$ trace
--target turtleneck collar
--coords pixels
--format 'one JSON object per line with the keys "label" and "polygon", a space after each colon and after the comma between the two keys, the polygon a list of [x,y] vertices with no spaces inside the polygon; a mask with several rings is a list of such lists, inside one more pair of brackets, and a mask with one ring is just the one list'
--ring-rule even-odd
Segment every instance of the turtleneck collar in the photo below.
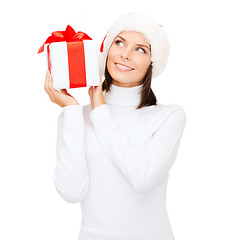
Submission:
{"label": "turtleneck collar", "polygon": [[111,105],[126,106],[130,106],[137,107],[139,104],[141,100],[141,97],[140,92],[142,88],[143,84],[138,86],[132,87],[122,87],[111,84],[110,89],[109,91],[104,94],[104,96],[106,103]]}

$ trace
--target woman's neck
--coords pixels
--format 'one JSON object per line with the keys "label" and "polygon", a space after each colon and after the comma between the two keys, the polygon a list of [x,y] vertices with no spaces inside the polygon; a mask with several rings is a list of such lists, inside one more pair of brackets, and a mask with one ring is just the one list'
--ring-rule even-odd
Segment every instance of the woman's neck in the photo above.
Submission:
{"label": "woman's neck", "polygon": [[109,91],[104,94],[104,97],[107,104],[121,106],[129,106],[136,107],[140,104],[141,100],[141,92],[143,84],[141,85],[130,87],[124,87],[111,84]]}
{"label": "woman's neck", "polygon": [[139,86],[143,83],[139,82],[136,82],[124,83],[117,81],[113,79],[112,80],[112,85],[113,85],[121,87],[126,87],[126,88]]}

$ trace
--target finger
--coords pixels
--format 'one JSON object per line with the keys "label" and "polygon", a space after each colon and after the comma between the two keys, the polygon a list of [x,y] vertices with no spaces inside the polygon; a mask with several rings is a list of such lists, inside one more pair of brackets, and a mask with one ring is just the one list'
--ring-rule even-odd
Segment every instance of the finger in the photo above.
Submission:
{"label": "finger", "polygon": [[91,89],[90,91],[91,87],[90,88],[89,86],[88,93],[90,97],[90,93]]}
{"label": "finger", "polygon": [[51,89],[53,89],[53,84],[52,83],[53,79],[52,74],[49,74],[49,76],[48,87]]}
{"label": "finger", "polygon": [[49,71],[47,71],[46,78],[45,85],[48,89],[49,85],[49,82],[52,76],[51,75]]}
{"label": "finger", "polygon": [[67,91],[67,89],[60,89],[60,92],[69,96],[72,97]]}
{"label": "finger", "polygon": [[45,89],[48,85],[49,71],[47,71],[44,85],[44,87]]}
{"label": "finger", "polygon": [[51,98],[52,94],[52,88],[51,90],[52,82],[51,84],[52,80],[52,76],[48,70],[47,76],[46,85],[45,84],[45,89]]}
{"label": "finger", "polygon": [[54,101],[54,97],[51,91],[48,86],[49,77],[48,75],[47,82],[45,85],[45,88],[44,89],[48,95],[51,101],[53,102]]}
{"label": "finger", "polygon": [[100,82],[99,85],[94,87],[96,91],[97,88],[98,90],[102,89],[102,79],[100,74],[99,73],[100,80],[99,78]]}
{"label": "finger", "polygon": [[65,89],[60,89],[60,92],[66,94],[67,94],[67,90]]}
{"label": "finger", "polygon": [[52,82],[53,79],[52,74],[49,73],[47,87],[47,92],[51,100],[51,101],[55,101],[56,98],[57,100],[58,95],[62,94],[59,92],[60,91],[54,89]]}
{"label": "finger", "polygon": [[53,84],[53,78],[52,74],[50,74],[48,84],[49,89],[52,94],[61,94],[58,90],[54,89]]}
{"label": "finger", "polygon": [[89,97],[92,98],[93,88],[92,86],[91,86],[88,91]]}
{"label": "finger", "polygon": [[44,90],[50,95],[51,94],[49,88],[49,82],[50,74],[48,70],[47,72],[44,86]]}

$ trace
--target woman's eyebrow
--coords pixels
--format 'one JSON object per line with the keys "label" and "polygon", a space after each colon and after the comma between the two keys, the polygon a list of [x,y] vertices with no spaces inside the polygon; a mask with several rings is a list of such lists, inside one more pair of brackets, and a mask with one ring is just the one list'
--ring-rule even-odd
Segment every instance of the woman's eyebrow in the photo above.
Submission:
{"label": "woman's eyebrow", "polygon": [[124,41],[126,41],[126,39],[124,39],[124,38],[120,36],[116,36],[116,38],[119,37],[120,38]]}
{"label": "woman's eyebrow", "polygon": [[144,47],[148,49],[149,50],[151,49],[147,46],[142,44],[137,44],[137,46],[142,47]]}
{"label": "woman's eyebrow", "polygon": [[[150,48],[147,46],[143,44],[135,44],[140,47],[144,47],[148,49],[150,52]],[[122,40],[126,42],[126,39],[120,36],[115,37],[117,38],[118,37],[122,39]]]}

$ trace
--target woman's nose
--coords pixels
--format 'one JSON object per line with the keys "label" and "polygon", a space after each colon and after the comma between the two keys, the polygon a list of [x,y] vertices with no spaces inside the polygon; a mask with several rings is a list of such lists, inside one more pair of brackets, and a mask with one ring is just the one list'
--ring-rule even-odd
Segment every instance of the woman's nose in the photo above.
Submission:
{"label": "woman's nose", "polygon": [[131,50],[127,48],[125,48],[124,50],[123,48],[122,54],[121,54],[123,58],[128,59],[126,60],[131,60],[132,57]]}

